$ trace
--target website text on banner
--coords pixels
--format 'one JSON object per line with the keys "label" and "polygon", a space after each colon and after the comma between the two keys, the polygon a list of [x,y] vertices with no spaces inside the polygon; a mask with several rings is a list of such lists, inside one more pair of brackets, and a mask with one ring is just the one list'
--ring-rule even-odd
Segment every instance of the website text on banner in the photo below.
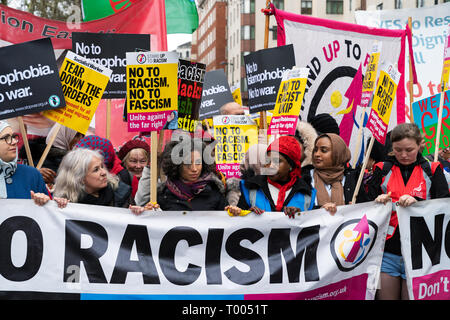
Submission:
{"label": "website text on banner", "polygon": [[258,128],[255,122],[245,115],[228,115],[224,116],[217,116],[213,117],[214,131],[214,138],[217,143],[215,146],[215,159],[217,170],[225,174],[227,178],[238,178],[241,176],[240,165],[243,161],[246,153],[251,145],[255,145],[258,144]]}
{"label": "website text on banner", "polygon": [[81,299],[99,294],[122,295],[145,295],[148,299],[175,296],[184,299],[200,298],[248,299],[373,299],[376,290],[391,206],[370,203],[339,207],[335,217],[323,210],[316,210],[289,220],[283,213],[250,214],[244,217],[230,217],[224,212],[145,212],[140,216],[131,215],[127,209],[71,204],[62,210],[52,201],[40,208],[30,200],[2,200],[0,205],[4,209],[0,218],[0,237],[4,254],[0,262],[0,286],[3,291],[28,291],[78,294]]}
{"label": "website text on banner", "polygon": [[408,290],[410,299],[421,300],[450,300],[450,203],[450,199],[435,199],[437,200],[421,201],[407,208],[397,207],[399,222],[399,226],[401,230],[401,249],[403,254],[407,279]]}
{"label": "website text on banner", "polygon": [[167,40],[166,27],[164,11],[164,0],[145,0],[139,5],[133,4],[128,8],[118,13],[103,19],[89,22],[73,23],[68,23],[64,21],[51,20],[35,16],[29,13],[11,8],[4,5],[0,5],[1,17],[0,39],[13,43],[19,43],[47,37],[51,38],[55,49],[72,49],[72,31],[80,32],[103,33],[120,33],[151,34],[151,49],[157,51],[167,50]]}
{"label": "website text on banner", "polygon": [[95,63],[90,60],[77,55],[70,51],[68,51],[60,70],[60,78],[66,104],[66,108],[59,108],[43,112],[44,116],[62,125],[84,134],[86,133],[112,73],[112,70]]}
{"label": "website text on banner", "polygon": [[157,131],[163,129],[169,115],[174,111],[178,111],[178,86],[177,82],[178,66],[178,54],[175,52],[129,52],[126,54],[127,60],[127,96],[126,104],[128,121],[128,131],[132,132],[153,131]]}
{"label": "website text on banner", "polygon": [[[412,17],[412,35],[411,42],[417,76],[417,84],[413,86],[413,95],[414,101],[426,98],[440,92],[440,80],[439,76],[442,70],[442,54],[447,30],[450,23],[450,2],[426,7],[406,9],[361,11],[356,11],[355,16],[356,22],[361,25],[385,29],[400,30],[404,29],[408,22],[408,18]],[[409,97],[409,73],[406,71],[406,80],[403,85],[406,93]],[[406,55],[407,62],[409,54],[407,50]],[[405,105],[409,106],[409,102]]]}

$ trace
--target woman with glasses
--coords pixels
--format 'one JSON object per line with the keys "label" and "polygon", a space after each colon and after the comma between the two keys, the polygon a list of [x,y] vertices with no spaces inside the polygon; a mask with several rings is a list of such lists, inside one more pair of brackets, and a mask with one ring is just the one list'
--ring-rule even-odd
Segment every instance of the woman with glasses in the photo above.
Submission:
{"label": "woman with glasses", "polygon": [[42,176],[38,170],[29,166],[17,164],[17,146],[19,139],[19,135],[13,132],[13,130],[9,124],[5,121],[0,121],[0,198],[17,199],[30,199],[34,193],[41,193],[49,195]]}

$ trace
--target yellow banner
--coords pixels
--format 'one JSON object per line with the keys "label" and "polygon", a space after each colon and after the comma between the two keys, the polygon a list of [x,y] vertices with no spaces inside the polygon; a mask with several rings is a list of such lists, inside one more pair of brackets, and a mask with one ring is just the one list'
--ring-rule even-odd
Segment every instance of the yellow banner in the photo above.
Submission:
{"label": "yellow banner", "polygon": [[66,107],[45,111],[44,116],[60,124],[84,134],[86,133],[107,85],[112,72],[111,70],[88,60],[69,51],[60,69],[60,76],[63,91],[66,102]]}
{"label": "yellow banner", "polygon": [[372,109],[377,113],[379,117],[385,124],[389,123],[390,116],[397,87],[397,85],[393,79],[389,75],[389,74],[382,70],[380,73],[380,78],[378,86],[375,92],[374,100],[372,104]]}

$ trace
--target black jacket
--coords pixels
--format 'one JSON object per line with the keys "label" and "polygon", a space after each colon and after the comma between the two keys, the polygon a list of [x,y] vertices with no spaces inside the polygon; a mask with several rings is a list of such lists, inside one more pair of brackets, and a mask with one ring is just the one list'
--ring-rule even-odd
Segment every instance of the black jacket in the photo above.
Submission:
{"label": "black jacket", "polygon": [[158,188],[158,203],[163,211],[223,211],[225,207],[228,204],[225,197],[225,187],[219,178],[214,177],[213,180],[209,181],[205,188],[190,201],[184,200],[179,198],[169,190],[165,184],[161,184]]}
{"label": "black jacket", "polygon": [[[266,197],[269,201],[272,211],[276,212],[276,205],[273,200],[268,187],[267,176],[259,175],[247,179],[244,183],[246,187],[250,190],[257,190],[261,189]],[[292,198],[296,193],[300,193],[305,194],[311,196],[312,192],[311,186],[307,183],[301,178],[300,178],[294,183],[289,194],[284,202],[283,206],[286,206]],[[242,209],[247,211],[250,207],[246,200],[242,192],[237,206]]]}

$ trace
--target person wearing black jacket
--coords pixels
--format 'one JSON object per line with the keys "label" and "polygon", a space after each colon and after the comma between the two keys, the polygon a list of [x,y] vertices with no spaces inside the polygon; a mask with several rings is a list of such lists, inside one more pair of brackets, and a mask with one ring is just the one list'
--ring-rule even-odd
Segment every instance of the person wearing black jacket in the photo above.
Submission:
{"label": "person wearing black jacket", "polygon": [[162,155],[162,160],[161,164],[163,172],[167,176],[167,180],[158,186],[158,203],[163,211],[223,211],[227,203],[225,196],[226,187],[218,175],[216,171],[215,163],[209,163],[205,157],[205,152],[206,144],[200,140],[188,138],[177,141],[172,141],[166,145]]}
{"label": "person wearing black jacket", "polygon": [[[387,204],[390,200],[398,205],[406,207],[423,200],[449,197],[448,185],[441,166],[438,162],[429,162],[419,152],[422,138],[419,128],[414,123],[403,123],[394,128],[391,134],[392,154],[383,162],[375,164],[372,177],[368,182],[368,199]],[[377,294],[377,298],[381,300],[387,300],[408,299],[405,270],[400,247],[400,232],[396,212],[393,210],[387,236],[381,269],[381,287]]]}

